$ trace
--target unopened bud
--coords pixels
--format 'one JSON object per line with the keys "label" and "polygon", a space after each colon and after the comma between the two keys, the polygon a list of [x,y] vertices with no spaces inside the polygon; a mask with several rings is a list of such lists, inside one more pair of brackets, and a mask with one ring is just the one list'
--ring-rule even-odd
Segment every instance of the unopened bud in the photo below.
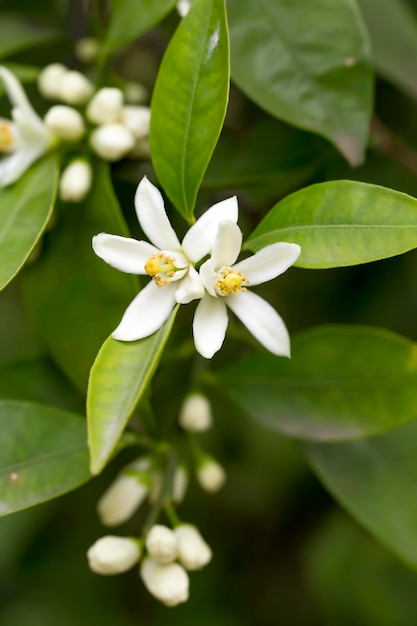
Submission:
{"label": "unopened bud", "polygon": [[145,86],[139,83],[135,82],[130,82],[125,85],[124,92],[126,102],[133,104],[140,104],[144,102],[148,99],[148,91]]}
{"label": "unopened bud", "polygon": [[173,562],[177,556],[177,550],[178,544],[176,535],[171,529],[165,526],[157,524],[151,528],[146,538],[146,548],[150,557],[159,563],[164,564]]}
{"label": "unopened bud", "polygon": [[65,102],[69,104],[76,105],[84,104],[89,99],[93,92],[93,85],[84,75],[77,71],[67,71],[60,80],[60,98]]}
{"label": "unopened bud", "polygon": [[226,480],[226,474],[224,469],[215,459],[208,455],[205,455],[200,461],[199,466],[197,469],[196,476],[199,484],[204,490],[210,493],[214,493],[220,490],[223,486]]}
{"label": "unopened bud", "polygon": [[122,158],[128,154],[130,150],[134,147],[135,141],[132,135],[124,125],[115,123],[101,126],[95,129],[91,135],[90,140],[93,150],[103,159],[109,161],[116,161]]}
{"label": "unopened bud", "polygon": [[78,159],[71,162],[64,170],[61,175],[59,186],[59,194],[62,201],[69,202],[81,202],[87,195],[91,188],[92,182],[92,169],[90,164],[84,160]]}
{"label": "unopened bud", "polygon": [[74,48],[75,53],[78,59],[85,63],[90,63],[95,60],[98,56],[99,50],[99,44],[98,40],[92,37],[84,37],[76,42]]}
{"label": "unopened bud", "polygon": [[40,73],[38,77],[38,89],[42,96],[48,99],[55,100],[60,99],[61,95],[60,91],[61,81],[64,76],[69,70],[65,65],[58,63],[54,63],[46,66]]}
{"label": "unopened bud", "polygon": [[189,594],[189,579],[187,573],[182,566],[177,563],[163,564],[157,562],[150,558],[145,558],[141,565],[140,572],[141,577],[148,591],[161,602],[168,606],[175,606],[188,600]]}
{"label": "unopened bud", "polygon": [[90,568],[96,573],[104,575],[112,575],[122,573],[128,570],[138,562],[140,557],[140,550],[138,542],[130,538],[126,537],[111,536],[109,535],[99,539],[88,549],[87,556]]}
{"label": "unopened bud", "polygon": [[188,570],[196,570],[200,569],[210,562],[212,555],[212,551],[201,535],[197,528],[190,524],[180,524],[174,531],[178,541],[178,558],[182,565]]}
{"label": "unopened bud", "polygon": [[185,496],[188,486],[189,482],[189,478],[188,473],[184,466],[180,465],[176,469],[173,476],[172,489],[172,499],[174,503],[178,504],[182,502]]}
{"label": "unopened bud", "polygon": [[101,125],[106,124],[111,124],[120,120],[123,104],[123,94],[121,90],[117,88],[102,88],[94,95],[88,105],[86,113],[87,117],[92,123]]}
{"label": "unopened bud", "polygon": [[191,6],[191,0],[179,0],[176,6],[177,10],[181,17],[185,17],[189,11],[189,10]]}
{"label": "unopened bud", "polygon": [[79,112],[73,108],[65,105],[55,105],[49,109],[45,116],[44,121],[46,125],[53,134],[61,139],[72,141],[78,141],[85,134],[85,127],[83,118]]}
{"label": "unopened bud", "polygon": [[149,136],[150,120],[150,108],[146,106],[138,106],[128,105],[123,107],[121,114],[121,121],[129,130],[137,141]]}
{"label": "unopened bud", "polygon": [[210,403],[206,396],[200,393],[192,393],[186,397],[180,410],[179,421],[180,425],[186,430],[196,432],[200,432],[208,430],[212,424],[212,417]]}

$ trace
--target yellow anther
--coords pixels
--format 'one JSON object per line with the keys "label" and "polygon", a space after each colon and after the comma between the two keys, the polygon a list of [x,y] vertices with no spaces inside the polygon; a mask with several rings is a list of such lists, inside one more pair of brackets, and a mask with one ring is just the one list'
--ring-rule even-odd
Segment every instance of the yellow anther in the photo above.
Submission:
{"label": "yellow anther", "polygon": [[246,291],[245,285],[250,284],[246,277],[242,272],[238,272],[230,268],[223,268],[221,273],[222,277],[217,282],[215,286],[216,290],[218,294],[224,296],[232,294],[237,294]]}
{"label": "yellow anther", "polygon": [[164,256],[162,251],[151,256],[144,265],[145,272],[152,277],[157,286],[161,287],[169,282],[179,268],[176,268],[174,264],[175,259],[172,257]]}
{"label": "yellow anther", "polygon": [[0,122],[0,150],[5,151],[9,150],[13,145],[14,141],[11,123],[7,121]]}
{"label": "yellow anther", "polygon": [[146,263],[144,267],[145,271],[148,275],[153,276],[157,274],[160,270],[161,265],[160,261],[156,258],[154,258],[158,255],[153,255],[155,256],[150,257]]}

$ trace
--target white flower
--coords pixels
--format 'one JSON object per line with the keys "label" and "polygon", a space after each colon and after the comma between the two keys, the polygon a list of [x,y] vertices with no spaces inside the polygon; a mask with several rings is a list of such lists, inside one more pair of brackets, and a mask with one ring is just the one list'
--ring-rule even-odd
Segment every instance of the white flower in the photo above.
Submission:
{"label": "white flower", "polygon": [[61,80],[68,71],[68,69],[64,64],[59,63],[48,64],[45,68],[43,68],[38,77],[38,88],[42,96],[48,99],[55,100],[60,99],[60,88]]}
{"label": "white flower", "polygon": [[150,557],[159,563],[165,564],[173,562],[177,557],[178,542],[175,533],[169,528],[163,525],[157,524],[152,527],[147,535],[145,545]]}
{"label": "white flower", "polygon": [[257,295],[246,290],[248,285],[257,285],[275,278],[287,270],[297,259],[301,250],[297,244],[281,242],[267,246],[252,256],[235,264],[241,248],[242,234],[236,223],[226,220],[220,224],[211,257],[200,267],[200,276],[207,292],[198,304],[193,321],[194,340],[197,351],[206,358],[210,358],[222,347],[228,323],[227,305],[262,345],[275,355],[290,356],[290,345],[288,333],[283,321],[271,305]]}
{"label": "white flower", "polygon": [[63,74],[59,81],[59,97],[64,103],[75,105],[80,105],[85,103],[89,99],[93,92],[93,84],[80,72],[72,70],[69,70]]}
{"label": "white flower", "polygon": [[90,137],[90,142],[93,149],[102,159],[109,161],[116,161],[121,159],[126,156],[135,145],[135,139],[128,129],[122,123],[113,123],[100,126],[93,131]]}
{"label": "white flower", "polygon": [[189,571],[200,569],[210,562],[212,557],[212,551],[201,535],[197,528],[190,524],[181,524],[175,528],[174,532],[178,541],[178,558],[182,565]]}
{"label": "white flower", "polygon": [[110,88],[106,87],[98,90],[91,99],[87,107],[86,114],[88,119],[93,123],[101,125],[106,124],[111,124],[119,121],[122,111],[124,97],[123,96],[123,92],[117,88]]}
{"label": "white flower", "polygon": [[158,563],[150,558],[145,558],[141,565],[140,572],[141,577],[146,587],[151,594],[167,606],[175,606],[188,600],[189,592],[189,579],[187,573],[182,566],[177,563],[163,564]]}
{"label": "white flower", "polygon": [[188,13],[191,6],[191,0],[180,0],[178,1],[176,6],[177,10],[181,17],[185,17]]}
{"label": "white flower", "polygon": [[61,175],[59,186],[59,194],[62,201],[69,202],[79,202],[83,200],[91,189],[92,181],[92,169],[90,164],[86,161],[82,159],[77,159],[68,164]]}
{"label": "white flower", "polygon": [[226,473],[223,467],[212,457],[208,455],[205,455],[200,458],[196,474],[196,477],[199,484],[204,490],[210,493],[215,493],[221,489],[226,481]]}
{"label": "white flower", "polygon": [[227,219],[236,222],[238,212],[237,201],[234,197],[215,204],[194,223],[180,243],[170,223],[165,211],[162,195],[145,177],[139,184],[135,197],[135,206],[138,219],[142,229],[152,243],[101,233],[93,238],[93,248],[96,254],[112,266],[122,271],[135,274],[152,276],[152,280],[136,297],[128,307],[119,325],[113,333],[113,338],[124,341],[132,341],[146,337],[157,331],[168,318],[176,302],[184,304],[201,297],[204,292],[199,275],[193,265],[211,251],[220,221]]}
{"label": "white flower", "polygon": [[107,575],[119,574],[128,570],[136,564],[139,560],[141,551],[138,542],[128,537],[121,537],[108,535],[99,539],[88,549],[87,556],[89,564],[91,570],[98,574]]}
{"label": "white flower", "polygon": [[97,507],[98,514],[103,525],[111,527],[121,524],[128,520],[148,495],[149,487],[149,477],[150,463],[149,459],[145,458],[124,468],[100,498]]}
{"label": "white flower", "polygon": [[48,150],[53,140],[50,132],[32,107],[20,83],[14,75],[4,67],[0,66],[0,78],[3,82],[8,97],[12,105],[11,117],[13,121],[0,118],[0,151],[8,154],[0,160],[0,187],[6,186],[14,182],[22,176],[24,172]]}
{"label": "white flower", "polygon": [[192,393],[186,397],[180,409],[179,420],[180,425],[186,430],[193,432],[200,432],[208,430],[212,424],[212,417],[210,404],[208,398],[204,395],[200,393]]}
{"label": "white flower", "polygon": [[78,141],[85,134],[85,126],[83,118],[79,112],[75,109],[66,105],[53,105],[47,112],[44,118],[44,122],[51,132],[57,137],[64,140],[73,141]]}

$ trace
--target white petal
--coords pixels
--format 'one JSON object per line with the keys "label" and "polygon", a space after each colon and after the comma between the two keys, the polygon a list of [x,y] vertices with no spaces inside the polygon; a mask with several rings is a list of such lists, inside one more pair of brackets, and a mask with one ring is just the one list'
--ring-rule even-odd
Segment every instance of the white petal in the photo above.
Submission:
{"label": "white petal", "polygon": [[142,229],[152,243],[160,249],[180,250],[181,246],[176,234],[170,223],[165,210],[163,198],[159,191],[145,176],[138,185],[134,200],[137,216]]}
{"label": "white petal", "polygon": [[204,262],[201,266],[199,272],[201,280],[205,288],[213,298],[218,296],[215,290],[215,283],[217,278],[217,274],[214,269],[211,258]]}
{"label": "white petal", "polygon": [[254,255],[238,263],[233,267],[238,271],[243,272],[249,281],[250,285],[255,285],[263,283],[273,279],[285,272],[297,259],[301,251],[300,245],[296,244],[284,242],[280,242],[265,247]]}
{"label": "white petal", "polygon": [[194,267],[190,266],[189,270],[185,277],[181,281],[177,287],[175,296],[178,303],[187,304],[193,300],[202,298],[204,294],[204,286],[198,273]]}
{"label": "white petal", "polygon": [[150,256],[158,252],[156,248],[147,242],[129,238],[103,233],[101,233],[93,237],[92,246],[95,253],[107,263],[118,270],[129,273],[144,275],[146,274],[144,266]]}
{"label": "white petal", "polygon": [[228,317],[225,303],[222,298],[214,298],[206,294],[200,301],[196,309],[193,321],[193,333],[196,350],[205,358],[212,358],[215,353],[220,349],[223,343],[228,323]]}
{"label": "white petal", "polygon": [[169,284],[159,288],[152,280],[146,287],[142,289],[126,310],[124,315],[119,325],[112,334],[113,338],[123,341],[132,341],[146,337],[151,335],[158,330],[168,318],[175,304],[175,288],[173,284]]}
{"label": "white petal", "polygon": [[22,86],[18,79],[6,68],[0,65],[0,77],[4,84],[8,97],[11,102],[13,107],[23,110],[31,120],[32,125],[40,127],[43,127],[43,123],[41,119],[37,114],[30,103]]}
{"label": "white petal", "polygon": [[31,146],[26,146],[5,157],[0,160],[0,187],[4,187],[18,180],[33,163],[45,152],[43,146],[33,145]]}
{"label": "white petal", "polygon": [[242,234],[239,227],[233,222],[228,220],[220,223],[211,256],[213,267],[218,270],[225,266],[231,266],[236,260],[240,252],[242,243]]}
{"label": "white petal", "polygon": [[280,356],[290,356],[290,342],[288,332],[282,319],[270,304],[256,294],[247,291],[236,295],[231,295],[226,298],[227,304],[235,314],[247,328],[256,339],[267,349],[274,354]]}
{"label": "white petal", "polygon": [[218,229],[220,223],[225,220],[229,220],[236,223],[238,218],[238,205],[236,197],[232,197],[215,204],[204,213],[187,232],[183,240],[182,245],[183,249],[191,261],[196,262],[200,260],[212,250]]}

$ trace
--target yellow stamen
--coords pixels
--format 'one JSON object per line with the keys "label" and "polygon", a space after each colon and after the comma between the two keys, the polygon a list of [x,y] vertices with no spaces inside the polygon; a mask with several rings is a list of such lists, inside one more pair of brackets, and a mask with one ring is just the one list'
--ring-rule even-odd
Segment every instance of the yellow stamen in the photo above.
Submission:
{"label": "yellow stamen", "polygon": [[218,294],[224,296],[232,294],[237,294],[241,292],[245,292],[247,288],[243,285],[248,285],[249,282],[245,275],[241,272],[236,271],[229,267],[224,267],[221,272],[222,277],[216,282],[215,287]]}
{"label": "yellow stamen", "polygon": [[157,286],[161,287],[165,284],[169,283],[171,279],[179,268],[174,265],[175,258],[166,256],[165,257],[161,251],[151,256],[144,265],[145,272],[152,277]]}
{"label": "yellow stamen", "polygon": [[7,151],[13,146],[14,140],[13,136],[11,123],[7,121],[0,122],[0,151]]}

